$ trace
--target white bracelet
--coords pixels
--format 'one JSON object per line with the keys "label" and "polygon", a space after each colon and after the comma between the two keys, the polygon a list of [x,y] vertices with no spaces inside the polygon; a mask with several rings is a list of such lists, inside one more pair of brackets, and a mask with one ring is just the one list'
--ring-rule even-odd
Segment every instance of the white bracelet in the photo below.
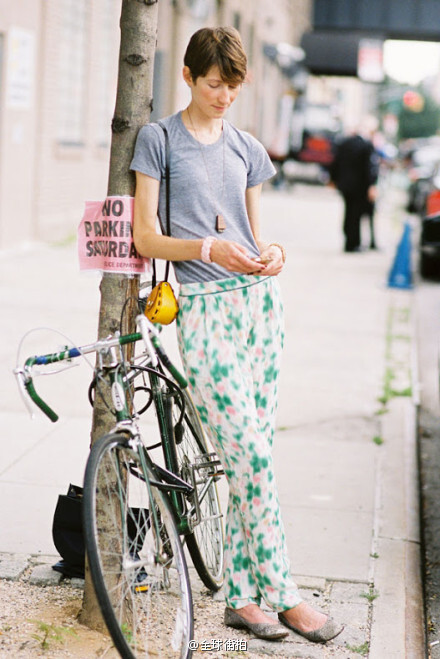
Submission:
{"label": "white bracelet", "polygon": [[213,236],[207,236],[203,241],[201,251],[201,259],[203,262],[208,264],[213,262],[212,261],[210,255],[212,245],[216,240],[217,242],[217,238]]}
{"label": "white bracelet", "polygon": [[269,247],[276,247],[280,250],[282,255],[282,260],[284,264],[286,260],[286,251],[284,247],[281,244],[277,243],[271,243],[270,242]]}

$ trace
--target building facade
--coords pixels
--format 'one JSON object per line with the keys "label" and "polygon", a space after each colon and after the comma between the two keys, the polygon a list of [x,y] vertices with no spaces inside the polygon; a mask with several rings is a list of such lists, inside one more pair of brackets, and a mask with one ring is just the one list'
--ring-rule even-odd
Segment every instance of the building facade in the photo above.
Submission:
{"label": "building facade", "polygon": [[[106,196],[111,137],[111,122],[116,94],[121,0],[0,0],[0,250],[9,250],[33,241],[58,241],[74,236],[83,211],[85,200],[102,199]],[[278,67],[265,56],[262,46],[282,42],[298,45],[303,32],[310,24],[311,0],[273,0],[272,4],[260,0],[159,0],[158,40],[155,62],[153,119],[184,108],[190,97],[181,77],[183,54],[190,35],[204,25],[233,25],[240,30],[249,58],[249,79],[227,117],[239,127],[250,131],[268,147],[276,128],[280,99],[290,84]]]}

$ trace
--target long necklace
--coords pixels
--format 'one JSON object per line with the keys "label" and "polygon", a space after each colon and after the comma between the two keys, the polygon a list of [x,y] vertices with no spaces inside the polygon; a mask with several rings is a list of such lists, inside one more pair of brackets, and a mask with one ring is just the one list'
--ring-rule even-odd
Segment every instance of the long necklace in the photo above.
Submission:
{"label": "long necklace", "polygon": [[[198,134],[193,123],[189,110],[189,108],[187,108],[188,117],[197,141],[204,165],[207,177],[210,195],[214,210],[217,206],[207,164],[201,142],[198,137]],[[220,208],[223,204],[225,177],[225,150],[224,127],[222,123],[222,186]],[[215,228],[218,233],[222,233],[226,228],[226,224],[223,215],[220,213],[216,213],[216,221]]]}

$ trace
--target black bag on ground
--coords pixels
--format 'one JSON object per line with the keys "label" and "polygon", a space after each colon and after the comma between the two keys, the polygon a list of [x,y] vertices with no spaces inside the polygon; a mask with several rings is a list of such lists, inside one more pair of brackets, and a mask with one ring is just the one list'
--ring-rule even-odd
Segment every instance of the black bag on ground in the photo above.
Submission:
{"label": "black bag on ground", "polygon": [[59,495],[53,519],[52,534],[54,545],[62,558],[63,559],[51,567],[55,570],[67,577],[85,578],[85,547],[83,534],[82,513],[82,502],[83,490],[81,487],[70,484],[68,490],[67,495]]}
{"label": "black bag on ground", "polygon": [[[85,546],[83,533],[82,510],[83,488],[70,484],[67,495],[59,495],[54,515],[52,530],[53,542],[62,559],[51,567],[61,573],[66,577],[85,578]],[[130,513],[126,519],[129,542],[129,554],[136,559],[141,550],[150,525],[149,510],[142,508],[130,508]],[[147,574],[142,569],[138,576],[139,582]]]}

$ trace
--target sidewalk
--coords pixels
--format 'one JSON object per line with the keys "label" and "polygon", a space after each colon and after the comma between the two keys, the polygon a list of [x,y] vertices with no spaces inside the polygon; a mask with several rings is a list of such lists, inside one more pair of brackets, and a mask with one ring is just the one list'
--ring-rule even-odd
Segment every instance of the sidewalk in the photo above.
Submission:
{"label": "sidewalk", "polygon": [[[278,484],[293,571],[305,597],[347,625],[343,634],[327,646],[314,646],[293,634],[277,650],[285,657],[368,657],[375,659],[424,658],[423,609],[420,577],[414,383],[412,292],[386,289],[386,279],[400,235],[400,217],[393,207],[398,194],[389,192],[379,208],[377,234],[381,251],[358,254],[341,254],[341,204],[336,192],[326,189],[306,187],[299,192],[266,192],[263,196],[263,233],[286,245],[288,259],[282,280],[286,311],[286,338],[277,431],[274,452]],[[0,408],[3,430],[0,446],[0,526],[4,530],[0,543],[0,579],[20,579],[24,569],[32,563],[34,583],[59,578],[46,567],[56,560],[50,528],[57,495],[66,492],[69,482],[80,484],[88,451],[91,416],[86,394],[91,373],[86,366],[36,382],[41,393],[60,415],[60,421],[54,425],[38,412],[32,423],[19,397],[11,374],[20,337],[32,327],[47,326],[61,330],[78,344],[92,342],[96,334],[99,276],[78,274],[75,246],[40,246],[19,253],[0,255],[0,284],[3,302],[1,361],[5,386]],[[64,344],[64,338],[46,332],[27,339],[21,357]],[[252,638],[247,645],[254,657],[274,651],[274,646]],[[177,359],[173,329],[163,332],[167,347]]]}

